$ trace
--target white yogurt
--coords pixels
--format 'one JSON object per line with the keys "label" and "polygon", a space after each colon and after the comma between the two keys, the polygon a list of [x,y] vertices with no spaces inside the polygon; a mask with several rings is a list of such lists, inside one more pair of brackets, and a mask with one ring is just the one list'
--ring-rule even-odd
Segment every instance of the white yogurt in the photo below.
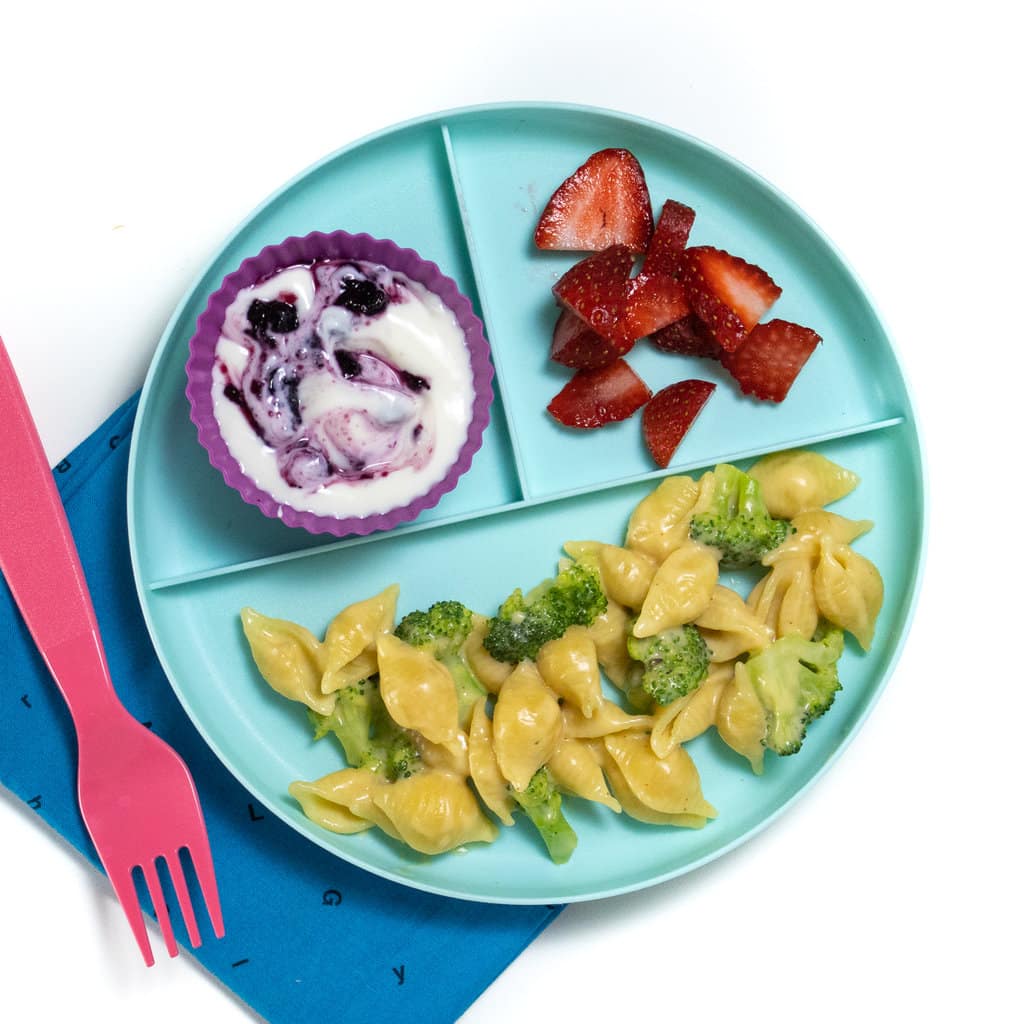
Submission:
{"label": "white yogurt", "polygon": [[223,439],[248,478],[282,504],[331,518],[366,517],[409,504],[445,477],[466,441],[474,397],[469,349],[454,314],[429,290],[399,273],[368,263],[326,261],[309,266],[291,267],[242,292],[228,309],[216,349],[212,393],[214,411]]}

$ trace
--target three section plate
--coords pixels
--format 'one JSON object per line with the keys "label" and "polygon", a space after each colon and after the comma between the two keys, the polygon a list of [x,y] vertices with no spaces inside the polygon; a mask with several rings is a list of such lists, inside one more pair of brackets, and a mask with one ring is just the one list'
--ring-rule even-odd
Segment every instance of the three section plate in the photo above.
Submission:
{"label": "three section plate", "polygon": [[[213,750],[259,802],[315,842],[358,866],[417,888],[469,899],[514,903],[557,903],[608,896],[644,887],[693,869],[741,842],[768,822],[829,766],[872,707],[898,656],[913,607],[924,544],[924,497],[920,449],[908,391],[883,327],[857,280],[821,232],[789,201],[750,171],[688,136],[646,121],[588,108],[517,104],[451,111],[392,128],[347,147],[304,172],[253,213],[221,248],[175,312],[156,352],[144,389],[132,445],[128,493],[131,548],[138,592],[157,653],[184,708]],[[579,847],[569,865],[554,866],[528,824],[504,830],[496,843],[432,859],[418,855],[376,831],[339,837],[314,827],[286,793],[291,780],[316,778],[344,765],[339,749],[328,740],[314,745],[304,711],[268,690],[253,666],[237,615],[245,604],[322,632],[337,610],[396,581],[401,585],[399,615],[447,596],[489,614],[515,586],[528,587],[552,574],[566,539],[597,539],[620,544],[630,510],[666,473],[653,471],[637,418],[596,431],[566,431],[543,409],[569,375],[546,358],[556,311],[549,288],[579,255],[537,252],[531,240],[537,217],[554,188],[593,151],[610,146],[632,149],[646,172],[656,214],[665,198],[678,198],[698,211],[692,243],[717,245],[767,269],[784,290],[771,315],[809,325],[825,339],[782,406],[745,399],[718,364],[664,354],[641,342],[628,360],[654,391],[682,377],[703,377],[720,384],[666,472],[700,471],[724,460],[743,465],[765,451],[808,445],[857,472],[864,482],[834,510],[878,525],[855,545],[878,565],[887,587],[873,651],[865,656],[851,639],[840,665],[843,689],[829,714],[814,724],[799,757],[769,759],[760,779],[711,733],[688,745],[719,818],[700,831],[645,826],[596,805],[568,799],[567,814],[579,835]],[[188,340],[211,292],[248,256],[288,236],[338,228],[392,239],[434,261],[473,299],[492,345],[497,396],[481,450],[455,490],[414,522],[383,534],[340,541],[287,528],[243,503],[209,464],[189,421],[184,372]]]}

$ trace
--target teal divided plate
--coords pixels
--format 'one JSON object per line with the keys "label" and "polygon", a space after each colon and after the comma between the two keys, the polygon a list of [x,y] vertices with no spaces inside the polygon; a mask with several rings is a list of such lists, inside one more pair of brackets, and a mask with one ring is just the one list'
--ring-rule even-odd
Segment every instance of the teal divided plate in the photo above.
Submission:
{"label": "teal divided plate", "polygon": [[[856,278],[825,237],[792,203],[742,165],[682,133],[628,116],[588,108],[515,104],[445,112],[386,130],[345,148],[305,171],[256,210],[222,246],[172,316],[146,380],[132,444],[128,497],[131,549],[139,596],[158,655],[187,713],[218,756],[260,803],[304,835],[353,864],[410,886],[467,899],[513,903],[561,903],[625,893],[679,875],[717,857],[763,827],[829,767],[872,707],[897,658],[912,614],[922,558],[925,514],[921,454],[909,393],[882,324]],[[399,582],[400,614],[450,596],[490,614],[513,588],[529,586],[554,573],[564,540],[593,538],[620,544],[629,512],[665,473],[653,471],[637,418],[596,431],[564,430],[544,410],[569,374],[546,358],[557,311],[549,288],[579,255],[536,252],[531,238],[539,213],[555,187],[593,151],[611,146],[632,149],[646,172],[656,214],[666,197],[684,201],[698,211],[692,242],[725,248],[767,269],[784,290],[771,315],[812,326],[825,339],[781,406],[746,399],[716,363],[665,354],[642,342],[628,360],[654,391],[685,376],[709,379],[720,385],[679,450],[669,472],[697,471],[727,460],[744,466],[761,452],[808,445],[857,472],[864,482],[834,510],[878,525],[855,546],[879,566],[887,593],[873,649],[865,655],[851,639],[840,664],[843,689],[830,713],[814,724],[798,757],[769,757],[759,778],[710,731],[688,745],[718,818],[699,831],[648,826],[576,799],[565,802],[580,843],[569,865],[554,866],[528,823],[503,831],[495,843],[436,858],[419,856],[377,831],[338,837],[311,824],[287,794],[287,785],[344,767],[336,744],[312,741],[304,709],[275,695],[257,676],[237,616],[246,604],[321,632],[341,607]],[[415,521],[384,533],[342,540],[288,528],[245,504],[210,465],[189,420],[184,368],[189,339],[210,295],[245,258],[289,236],[341,228],[391,239],[436,262],[470,296],[485,323],[496,369],[496,399],[482,448],[455,490]]]}

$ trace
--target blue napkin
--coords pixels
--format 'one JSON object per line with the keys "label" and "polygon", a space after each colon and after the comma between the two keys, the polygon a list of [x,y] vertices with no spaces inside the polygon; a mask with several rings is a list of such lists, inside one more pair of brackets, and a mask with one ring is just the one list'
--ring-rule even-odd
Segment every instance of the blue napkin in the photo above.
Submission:
{"label": "blue napkin", "polygon": [[[334,1020],[355,1024],[401,1019],[425,1024],[454,1021],[562,908],[502,906],[459,901],[407,889],[357,869],[307,841],[259,805],[210,752],[179,705],[150,644],[134,588],[126,534],[125,503],[128,452],[137,399],[130,400],[56,468],[55,474],[93,597],[116,690],[129,711],[172,745],[189,765],[200,793],[213,851],[227,931],[224,940],[214,939],[197,889],[193,890],[204,942],[192,955],[271,1024]],[[0,782],[23,800],[99,868],[99,862],[81,820],[76,799],[76,742],[70,717],[27,632],[5,583],[0,579],[0,624],[5,662],[0,684]],[[175,906],[174,923],[182,949],[191,949]]]}

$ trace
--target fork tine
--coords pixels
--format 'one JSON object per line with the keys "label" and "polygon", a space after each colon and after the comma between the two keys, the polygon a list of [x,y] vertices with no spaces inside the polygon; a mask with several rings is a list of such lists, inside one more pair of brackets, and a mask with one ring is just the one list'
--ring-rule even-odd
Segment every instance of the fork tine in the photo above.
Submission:
{"label": "fork tine", "polygon": [[166,860],[177,900],[184,920],[190,943],[194,949],[202,943],[194,911],[180,861],[180,851],[176,851],[173,855],[167,857]]}
{"label": "fork tine", "polygon": [[148,862],[142,865],[142,870],[169,956],[173,958],[178,955],[178,949],[162,888],[156,869],[155,863]]}
{"label": "fork tine", "polygon": [[208,914],[216,937],[223,938],[225,933],[217,885],[208,837],[204,831],[193,838],[192,843],[186,848],[191,856],[193,865],[206,905]]}
{"label": "fork tine", "polygon": [[130,868],[127,872],[108,871],[108,877],[127,918],[132,931],[147,966],[152,967],[155,962]]}

